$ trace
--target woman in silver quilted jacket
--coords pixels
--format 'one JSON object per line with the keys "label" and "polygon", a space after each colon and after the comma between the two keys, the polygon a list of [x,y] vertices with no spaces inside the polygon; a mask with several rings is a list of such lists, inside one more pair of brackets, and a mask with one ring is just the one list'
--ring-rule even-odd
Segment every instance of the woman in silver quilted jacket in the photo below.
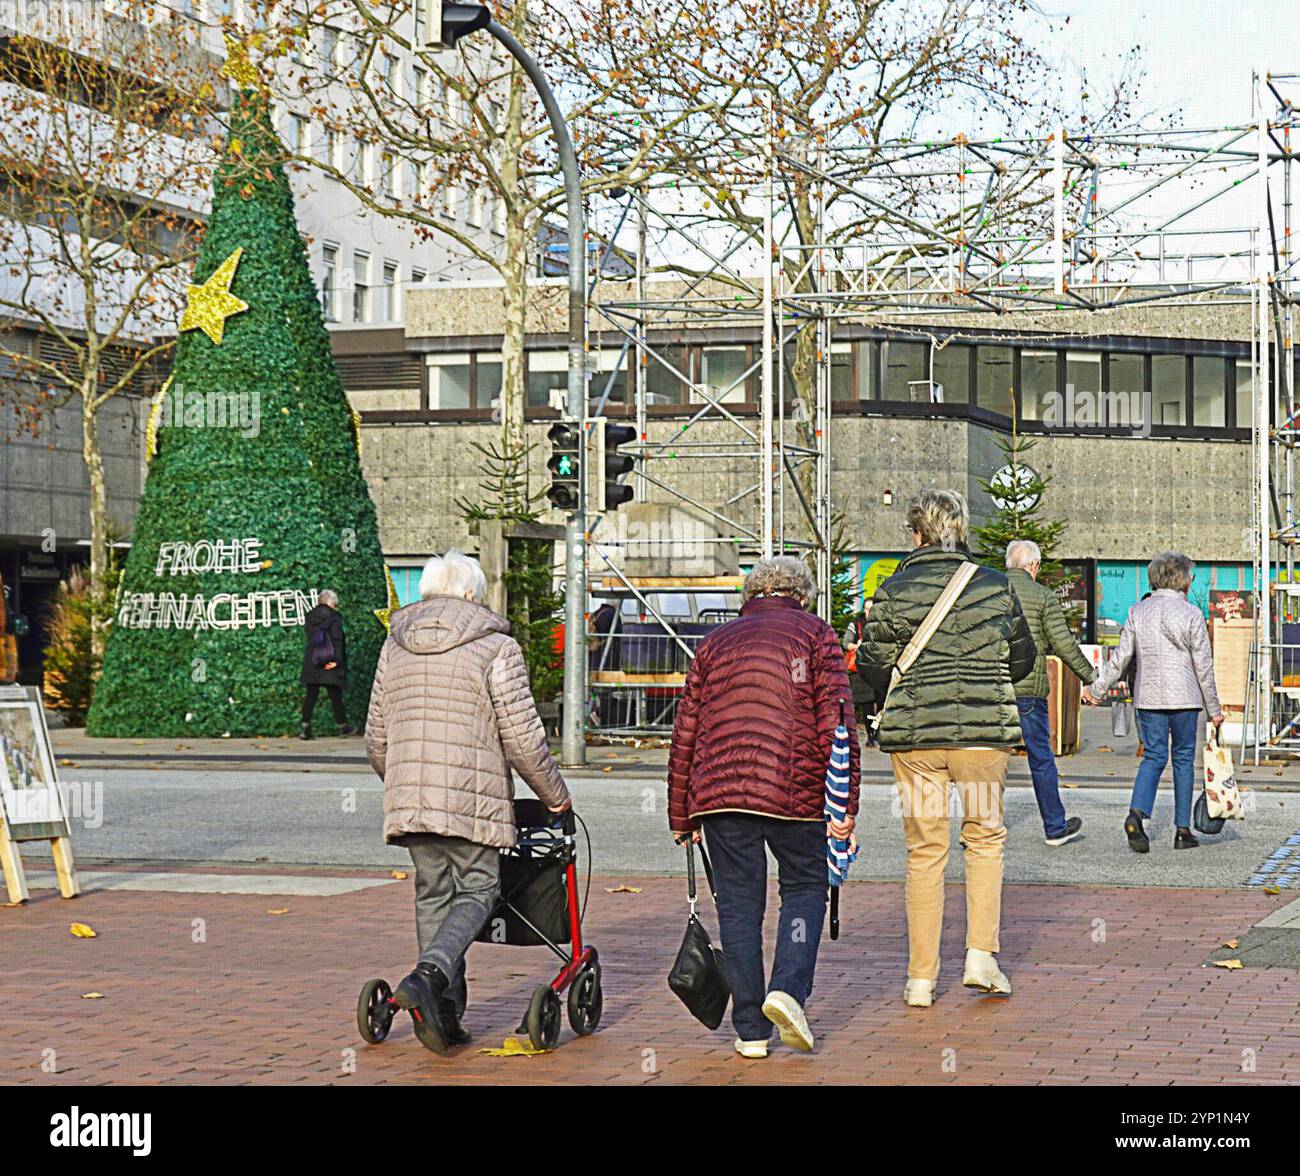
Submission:
{"label": "woman in silver quilted jacket", "polygon": [[1217,693],[1206,621],[1200,609],[1187,599],[1195,564],[1179,552],[1165,552],[1156,556],[1147,567],[1151,593],[1130,610],[1117,651],[1084,693],[1084,700],[1095,706],[1135,660],[1134,698],[1143,751],[1124,828],[1131,850],[1147,854],[1151,843],[1142,822],[1152,815],[1159,781],[1172,752],[1175,802],[1175,849],[1195,848],[1200,844],[1190,830],[1195,759],[1202,713],[1207,713],[1217,728],[1224,718]]}
{"label": "woman in silver quilted jacket", "polygon": [[429,559],[419,581],[421,600],[394,612],[375,675],[366,729],[366,755],[384,784],[384,840],[407,847],[414,863],[419,962],[393,993],[399,1007],[419,1011],[423,1042],[437,1052],[470,1041],[461,1023],[466,1001],[464,957],[500,898],[498,850],[515,845],[512,769],[554,813],[568,810],[571,801],[536,709],[521,648],[509,634],[509,622],[485,606],[486,580],[478,562],[456,551]]}

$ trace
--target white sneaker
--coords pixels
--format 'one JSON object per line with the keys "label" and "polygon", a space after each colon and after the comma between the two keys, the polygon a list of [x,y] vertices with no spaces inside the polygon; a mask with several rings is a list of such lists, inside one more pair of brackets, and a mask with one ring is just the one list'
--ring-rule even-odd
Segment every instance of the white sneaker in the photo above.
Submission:
{"label": "white sneaker", "polygon": [[805,1052],[812,1052],[814,1045],[814,1037],[808,1025],[803,1009],[793,997],[781,991],[771,991],[762,1004],[762,1012],[778,1029],[781,1039],[787,1046]]}
{"label": "white sneaker", "polygon": [[737,1039],[734,1043],[735,1052],[743,1057],[753,1059],[760,1059],[768,1057],[769,1049],[769,1042],[765,1040],[748,1041]]}
{"label": "white sneaker", "polygon": [[1011,995],[1011,983],[998,967],[996,958],[992,953],[977,949],[968,949],[966,956],[963,985],[983,992],[1004,995]]}
{"label": "white sneaker", "polygon": [[935,981],[915,979],[909,977],[906,982],[903,995],[904,1002],[911,1007],[930,1007],[933,1003],[935,992]]}

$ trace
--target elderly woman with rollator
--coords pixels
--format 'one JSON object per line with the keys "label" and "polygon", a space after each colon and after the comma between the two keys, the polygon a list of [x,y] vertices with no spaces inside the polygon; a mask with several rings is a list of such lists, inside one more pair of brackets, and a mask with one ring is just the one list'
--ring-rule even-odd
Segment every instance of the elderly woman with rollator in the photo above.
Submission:
{"label": "elderly woman with rollator", "polygon": [[1225,719],[1217,693],[1206,621],[1200,609],[1188,600],[1195,565],[1186,555],[1171,551],[1158,554],[1147,567],[1151,594],[1130,609],[1117,650],[1085,693],[1084,700],[1095,706],[1135,660],[1134,701],[1142,744],[1142,754],[1124,827],[1130,848],[1136,853],[1149,853],[1150,840],[1142,821],[1151,818],[1160,779],[1172,753],[1175,808],[1175,849],[1196,848],[1200,843],[1190,830],[1196,749],[1203,711],[1218,728]]}
{"label": "elderly woman with rollator", "polygon": [[[852,697],[843,654],[831,625],[806,610],[814,592],[813,578],[801,560],[780,556],[759,562],[745,578],[741,616],[717,628],[697,648],[677,711],[668,768],[669,825],[678,838],[705,839],[714,863],[724,968],[732,992],[735,1051],[746,1058],[766,1058],[774,1025],[785,1045],[811,1052],[815,1041],[804,1011],[812,989],[827,900],[827,837],[850,838],[858,806],[859,744],[850,739],[850,795],[844,822],[824,818],[826,772],[838,724],[854,729]],[[773,968],[765,985],[762,934],[766,899],[768,848],[777,861],[781,904]]]}
{"label": "elderly woman with rollator", "polygon": [[1015,684],[1034,670],[1037,651],[1021,607],[1004,574],[975,564],[967,546],[969,516],[965,498],[953,491],[929,489],[911,502],[906,521],[915,548],[877,590],[858,653],[859,672],[867,672],[884,703],[879,732],[880,749],[891,754],[908,854],[905,890],[909,946],[905,1003],[921,1008],[932,1005],[939,976],[945,873],[950,841],[949,798],[955,786],[963,806],[962,839],[965,848],[967,931],[963,984],[979,991],[1009,995],[1012,987],[997,963],[1005,840],[1003,794],[1009,754],[1021,739]]}
{"label": "elderly woman with rollator", "polygon": [[571,802],[533,701],[524,658],[506,620],[485,606],[486,580],[479,562],[457,551],[429,559],[419,581],[421,600],[394,612],[375,675],[365,735],[368,760],[384,784],[384,834],[386,842],[407,848],[415,868],[415,906],[420,955],[414,968],[397,987],[393,997],[401,1008],[418,1012],[421,1041],[437,1053],[470,1040],[461,1023],[466,1003],[465,956],[500,897],[499,849],[515,846],[513,770],[554,813],[568,810]]}

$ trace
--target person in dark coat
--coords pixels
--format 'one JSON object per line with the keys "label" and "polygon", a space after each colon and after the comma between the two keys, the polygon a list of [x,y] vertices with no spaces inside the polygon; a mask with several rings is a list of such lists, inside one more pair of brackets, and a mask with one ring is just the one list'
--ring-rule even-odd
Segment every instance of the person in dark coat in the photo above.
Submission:
{"label": "person in dark coat", "polygon": [[[850,838],[858,809],[859,744],[850,739],[850,791],[845,822],[827,821],[824,815],[826,773],[837,725],[850,722],[852,702],[843,653],[831,625],[805,608],[814,595],[811,573],[799,559],[781,556],[759,562],[744,580],[741,616],[714,629],[697,647],[677,710],[668,764],[669,828],[680,840],[705,836],[715,869],[720,934],[731,991],[736,1053],[748,1058],[766,1058],[773,1025],[786,1045],[809,1052],[815,1044],[803,1010],[811,992],[827,900],[827,836]],[[777,861],[781,904],[771,981],[764,981],[763,928],[769,848]]]}
{"label": "person in dark coat", "polygon": [[313,739],[312,718],[321,687],[328,693],[338,735],[353,735],[357,729],[347,723],[342,694],[346,679],[347,657],[341,616],[338,611],[338,596],[327,588],[319,593],[319,603],[307,613],[305,620],[305,643],[301,681],[306,688],[303,702],[300,739]]}
{"label": "person in dark coat", "polygon": [[868,607],[855,615],[846,628],[842,640],[845,651],[855,712],[860,734],[870,746],[875,743],[875,735],[871,722],[876,710],[876,693],[868,676],[857,666],[856,652],[863,639],[870,602]]}

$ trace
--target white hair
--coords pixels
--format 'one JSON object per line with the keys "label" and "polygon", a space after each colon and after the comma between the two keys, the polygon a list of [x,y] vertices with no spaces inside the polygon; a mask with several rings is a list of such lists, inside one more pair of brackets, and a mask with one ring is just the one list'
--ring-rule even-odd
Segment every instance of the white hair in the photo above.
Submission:
{"label": "white hair", "polygon": [[1017,569],[1027,569],[1035,564],[1041,565],[1041,550],[1038,544],[1032,540],[1022,539],[1015,539],[1008,544],[1005,557],[1005,566],[1008,570]]}
{"label": "white hair", "polygon": [[435,596],[454,596],[468,599],[480,605],[485,602],[487,586],[486,579],[479,561],[451,548],[443,556],[433,556],[426,563],[419,579],[419,592],[422,599],[428,599]]}
{"label": "white hair", "polygon": [[336,593],[330,589],[323,589],[318,594],[318,601],[328,605],[337,608],[339,599]]}
{"label": "white hair", "polygon": [[742,588],[743,600],[747,602],[755,597],[768,596],[789,596],[804,602],[812,598],[815,586],[813,577],[807,566],[799,559],[789,556],[776,556],[767,560],[760,560],[746,576]]}

